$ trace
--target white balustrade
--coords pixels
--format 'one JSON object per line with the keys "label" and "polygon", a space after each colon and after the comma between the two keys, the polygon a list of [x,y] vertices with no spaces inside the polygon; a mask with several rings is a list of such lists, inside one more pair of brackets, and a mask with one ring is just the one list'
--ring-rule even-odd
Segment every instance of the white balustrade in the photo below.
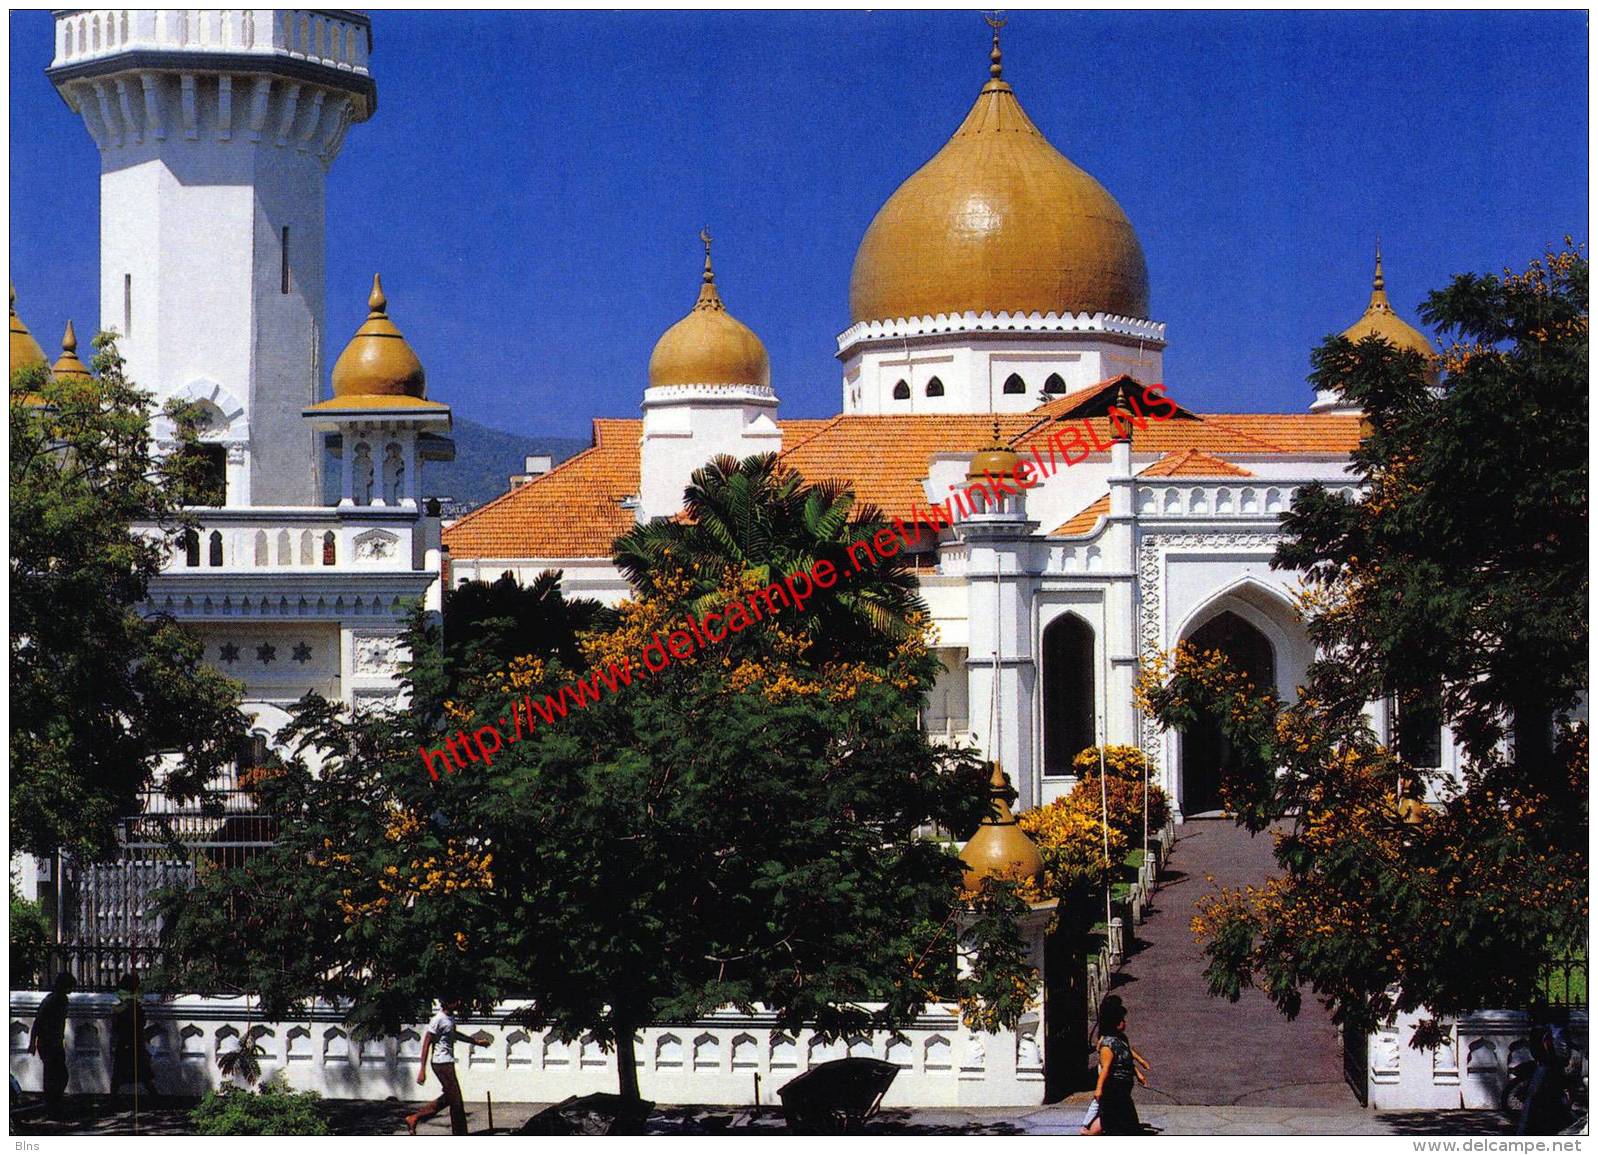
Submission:
{"label": "white balustrade", "polygon": [[[835,1058],[864,1055],[895,1063],[902,1069],[885,1100],[886,1106],[1035,1105],[1043,1101],[1043,1043],[1035,1013],[1016,1032],[972,1033],[959,1024],[957,1007],[933,1006],[902,1032],[876,1031],[825,1042],[812,1031],[783,1032],[767,1011],[745,1014],[729,1009],[692,1023],[651,1026],[640,1030],[636,1048],[642,1094],[659,1103],[753,1104],[757,1085],[761,1104],[776,1104],[778,1088],[809,1068]],[[224,1083],[215,1060],[249,1040],[263,1049],[262,1076],[281,1072],[291,1086],[338,1098],[422,1100],[437,1095],[436,1084],[416,1085],[422,1024],[410,1025],[395,1036],[363,1041],[351,1037],[336,1009],[319,1003],[301,1018],[263,1023],[246,1000],[185,996],[146,1004],[155,1088],[165,1094],[197,1094]],[[550,1033],[506,1022],[519,1004],[506,1003],[489,1016],[460,1020],[463,1032],[486,1031],[492,1040],[484,1047],[456,1044],[465,1093],[475,1101],[489,1092],[505,1101],[553,1102],[575,1094],[617,1090],[616,1058],[589,1036],[563,1043]],[[67,1035],[71,1093],[104,1093],[109,1089],[113,995],[80,993],[71,997]],[[26,1091],[41,1088],[42,1065],[26,1051],[27,1036],[43,992],[17,991],[10,1001],[11,1071]]]}
{"label": "white balustrade", "polygon": [[322,10],[66,10],[56,16],[56,49],[52,67],[60,67],[131,51],[192,52],[269,55],[277,54],[361,75],[369,75],[370,26],[365,20]]}

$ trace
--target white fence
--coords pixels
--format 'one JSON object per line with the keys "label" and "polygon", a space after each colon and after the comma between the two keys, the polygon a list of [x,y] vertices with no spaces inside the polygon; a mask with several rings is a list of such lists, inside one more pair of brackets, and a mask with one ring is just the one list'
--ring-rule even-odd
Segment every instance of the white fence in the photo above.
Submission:
{"label": "white fence", "polygon": [[[636,1048],[643,1096],[667,1104],[748,1104],[777,1103],[776,1090],[809,1068],[846,1055],[873,1057],[896,1063],[902,1069],[884,1103],[891,1106],[1033,1106],[1044,1101],[1043,1059],[1036,1015],[1017,1032],[973,1033],[961,1027],[954,1007],[935,1006],[902,1033],[883,1032],[825,1042],[810,1031],[781,1032],[770,1014],[746,1015],[730,1010],[690,1024],[652,1026],[642,1031]],[[262,1077],[281,1071],[291,1086],[336,1098],[420,1100],[436,1096],[436,1082],[416,1086],[422,1025],[412,1025],[396,1036],[366,1041],[351,1039],[336,1009],[318,1004],[306,1018],[264,1024],[252,1016],[246,1000],[185,996],[163,1003],[147,1002],[147,1041],[158,1093],[194,1095],[221,1084],[216,1059],[250,1038],[263,1048]],[[547,1033],[504,1023],[517,1004],[503,1004],[489,1017],[460,1020],[462,1031],[486,1031],[492,1038],[487,1047],[456,1045],[465,1095],[477,1101],[490,1092],[503,1101],[556,1102],[572,1094],[617,1090],[616,1058],[588,1037],[563,1044]],[[110,1090],[112,994],[72,995],[68,1027],[69,1093],[103,1093]],[[25,1090],[41,1089],[42,1065],[26,1052],[28,1034],[43,992],[11,993],[10,1068]]]}

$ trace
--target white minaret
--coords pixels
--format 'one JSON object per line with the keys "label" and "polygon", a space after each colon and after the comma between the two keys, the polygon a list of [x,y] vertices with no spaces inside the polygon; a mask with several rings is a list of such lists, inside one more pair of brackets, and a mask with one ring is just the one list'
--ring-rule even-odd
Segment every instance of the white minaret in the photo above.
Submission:
{"label": "white minaret", "polygon": [[303,411],[317,400],[323,369],[325,176],[351,123],[367,120],[376,108],[376,90],[368,68],[372,34],[366,17],[338,10],[61,10],[55,17],[55,56],[48,75],[72,110],[80,114],[101,155],[101,328],[116,331],[131,379],[159,397],[209,402],[206,438],[226,454],[228,505],[311,505],[320,503],[320,455]]}

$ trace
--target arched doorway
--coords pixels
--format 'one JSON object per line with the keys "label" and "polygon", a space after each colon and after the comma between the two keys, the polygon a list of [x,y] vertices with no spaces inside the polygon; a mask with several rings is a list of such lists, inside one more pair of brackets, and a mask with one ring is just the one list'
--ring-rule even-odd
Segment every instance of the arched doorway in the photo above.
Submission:
{"label": "arched doorway", "polygon": [[[1185,729],[1181,739],[1181,811],[1186,816],[1221,809],[1220,786],[1223,772],[1231,758],[1230,744],[1214,719],[1206,718]],[[1235,668],[1246,673],[1257,687],[1274,688],[1276,684],[1276,659],[1271,643],[1262,632],[1238,614],[1225,610],[1196,630],[1187,641],[1199,651],[1221,651]]]}
{"label": "arched doorway", "polygon": [[1046,626],[1042,636],[1044,717],[1044,774],[1049,775],[1068,775],[1073,773],[1072,761],[1079,752],[1095,744],[1096,692],[1093,630],[1082,618],[1073,613],[1065,613]]}

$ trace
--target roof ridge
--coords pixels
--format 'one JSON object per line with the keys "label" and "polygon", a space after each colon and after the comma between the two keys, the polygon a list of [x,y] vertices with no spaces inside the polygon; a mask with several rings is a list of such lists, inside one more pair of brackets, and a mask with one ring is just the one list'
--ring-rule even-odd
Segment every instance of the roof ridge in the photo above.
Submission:
{"label": "roof ridge", "polygon": [[1210,424],[1226,430],[1245,440],[1264,447],[1273,453],[1285,453],[1289,452],[1286,447],[1253,435],[1227,423],[1224,419],[1225,415],[1220,415],[1223,420],[1212,420],[1216,415],[1195,414],[1196,418],[1201,422]]}
{"label": "roof ridge", "polygon": [[600,418],[591,418],[594,444],[557,463],[546,473],[537,477],[518,487],[512,488],[456,519],[444,532],[452,532],[503,502],[520,494],[527,492],[601,448],[600,422],[606,420],[627,420]]}
{"label": "roof ridge", "polygon": [[[817,419],[820,423],[816,428],[791,446],[785,446],[779,450],[778,457],[779,462],[790,453],[798,449],[831,428],[847,415],[839,413],[830,418]],[[782,428],[782,422],[777,422],[780,431]]]}

